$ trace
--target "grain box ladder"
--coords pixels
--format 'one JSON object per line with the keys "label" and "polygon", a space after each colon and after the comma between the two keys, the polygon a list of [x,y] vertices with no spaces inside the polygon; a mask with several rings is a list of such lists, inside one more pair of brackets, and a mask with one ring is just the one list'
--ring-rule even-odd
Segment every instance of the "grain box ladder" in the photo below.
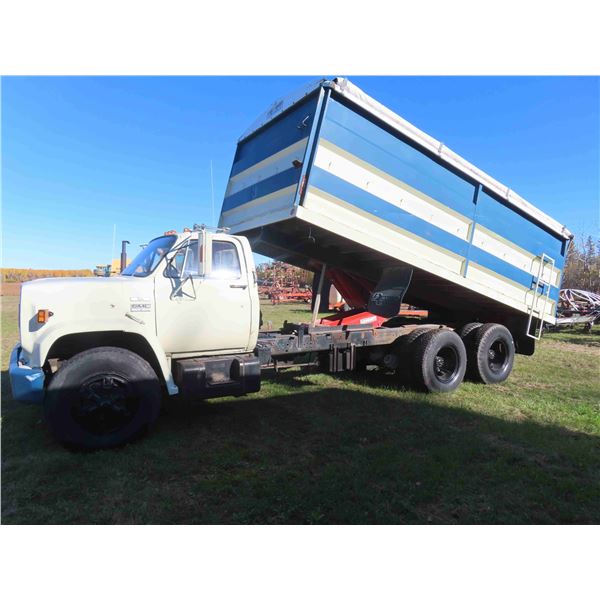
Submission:
{"label": "grain box ladder", "polygon": [[[528,318],[527,331],[527,336],[539,341],[541,337],[543,329],[543,320],[546,313],[551,285],[551,281],[554,275],[555,260],[544,253],[540,257],[538,274],[533,283],[533,296]],[[540,325],[536,326],[531,333],[531,327],[535,312]],[[549,281],[544,280],[544,269],[547,264],[549,267]],[[543,302],[541,312],[539,308],[540,301]]]}

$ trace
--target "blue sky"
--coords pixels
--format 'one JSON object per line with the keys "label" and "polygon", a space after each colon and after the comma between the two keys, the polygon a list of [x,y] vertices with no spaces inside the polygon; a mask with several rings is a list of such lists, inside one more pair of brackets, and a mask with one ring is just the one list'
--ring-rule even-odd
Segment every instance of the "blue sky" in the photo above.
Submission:
{"label": "blue sky", "polygon": [[[238,136],[277,99],[316,77],[53,77],[3,78],[1,83],[2,203],[3,266],[27,268],[92,268],[111,259],[114,224],[116,228],[116,259],[122,238],[132,241],[131,253],[143,243],[169,229],[181,229],[194,223],[211,223],[210,160],[214,171],[215,221],[219,212]],[[351,77],[352,81],[374,97],[505,184],[576,233],[598,235],[600,191],[599,120],[600,78],[572,77]]]}

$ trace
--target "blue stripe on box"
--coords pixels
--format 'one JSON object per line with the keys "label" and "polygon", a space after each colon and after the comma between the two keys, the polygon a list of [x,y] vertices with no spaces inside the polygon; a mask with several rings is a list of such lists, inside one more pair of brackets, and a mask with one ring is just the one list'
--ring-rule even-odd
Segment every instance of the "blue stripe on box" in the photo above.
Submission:
{"label": "blue stripe on box", "polygon": [[407,143],[336,101],[331,99],[328,104],[326,116],[321,127],[321,137],[331,142],[377,168],[402,181],[470,219],[474,213],[474,205],[475,185],[457,175]]}
{"label": "blue stripe on box", "polygon": [[563,241],[481,190],[478,200],[477,216],[474,209],[475,186],[411,146],[335,100],[330,100],[326,116],[321,129],[321,137],[331,142],[377,168],[417,189],[470,219],[474,219],[489,230],[506,239],[535,256],[540,256],[543,252],[555,259],[555,266],[562,271],[564,264]]}
{"label": "blue stripe on box", "polygon": [[[477,247],[472,246],[470,250],[470,261],[521,285],[528,289],[533,289],[534,276]],[[558,288],[552,287],[550,293],[550,298],[557,301],[559,292]]]}
{"label": "blue stripe on box", "polygon": [[478,199],[478,207],[477,222],[492,231],[534,255],[539,257],[543,252],[555,260],[555,265],[558,269],[563,270],[565,257],[562,255],[563,241],[514,211],[482,190]]}
{"label": "blue stripe on box", "polygon": [[318,96],[314,96],[299,104],[284,116],[269,123],[266,128],[238,144],[230,176],[231,177],[285,148],[302,139],[308,137],[315,114]]}
{"label": "blue stripe on box", "polygon": [[[462,257],[466,256],[468,243],[425,221],[357,187],[334,175],[317,167],[312,168],[309,185],[325,192],[347,203],[401,228],[439,247],[450,251]],[[533,279],[532,275],[477,247],[471,246],[470,251],[470,260],[528,289],[532,287]],[[549,296],[555,300],[558,296],[558,289],[553,287]]]}
{"label": "blue stripe on box", "polygon": [[293,167],[283,171],[249,186],[225,198],[222,209],[222,212],[229,210],[253,200],[294,184],[298,184],[300,169]]}
{"label": "blue stripe on box", "polygon": [[317,167],[312,167],[309,184],[339,199],[406,230],[421,238],[450,251],[462,257],[466,255],[467,242],[450,234],[394,205],[387,202],[357,187],[334,175]]}

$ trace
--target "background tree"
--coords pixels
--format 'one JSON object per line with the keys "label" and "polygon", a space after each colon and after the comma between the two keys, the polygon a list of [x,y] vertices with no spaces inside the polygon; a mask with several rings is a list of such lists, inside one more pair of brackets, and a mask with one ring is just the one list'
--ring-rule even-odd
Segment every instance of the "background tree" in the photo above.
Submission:
{"label": "background tree", "polygon": [[579,243],[575,239],[571,244],[568,252],[564,270],[562,288],[568,288],[580,289],[600,293],[600,239],[598,238],[594,241],[593,236],[589,236],[583,242]]}
{"label": "background tree", "polygon": [[87,269],[73,270],[29,269],[6,268],[2,268],[0,272],[2,283],[16,283],[30,281],[36,279],[50,277],[90,277],[93,275],[91,270]]}

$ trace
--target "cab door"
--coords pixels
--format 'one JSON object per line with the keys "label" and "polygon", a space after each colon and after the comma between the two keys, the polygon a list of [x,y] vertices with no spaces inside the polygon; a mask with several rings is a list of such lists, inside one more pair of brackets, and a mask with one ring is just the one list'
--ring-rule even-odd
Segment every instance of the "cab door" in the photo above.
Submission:
{"label": "cab door", "polygon": [[192,239],[168,260],[163,273],[156,278],[155,290],[157,334],[166,352],[174,355],[191,354],[214,354],[247,350],[251,332],[252,304],[248,274],[241,245],[238,240],[224,236],[205,234],[202,250],[198,253],[198,239]]}

